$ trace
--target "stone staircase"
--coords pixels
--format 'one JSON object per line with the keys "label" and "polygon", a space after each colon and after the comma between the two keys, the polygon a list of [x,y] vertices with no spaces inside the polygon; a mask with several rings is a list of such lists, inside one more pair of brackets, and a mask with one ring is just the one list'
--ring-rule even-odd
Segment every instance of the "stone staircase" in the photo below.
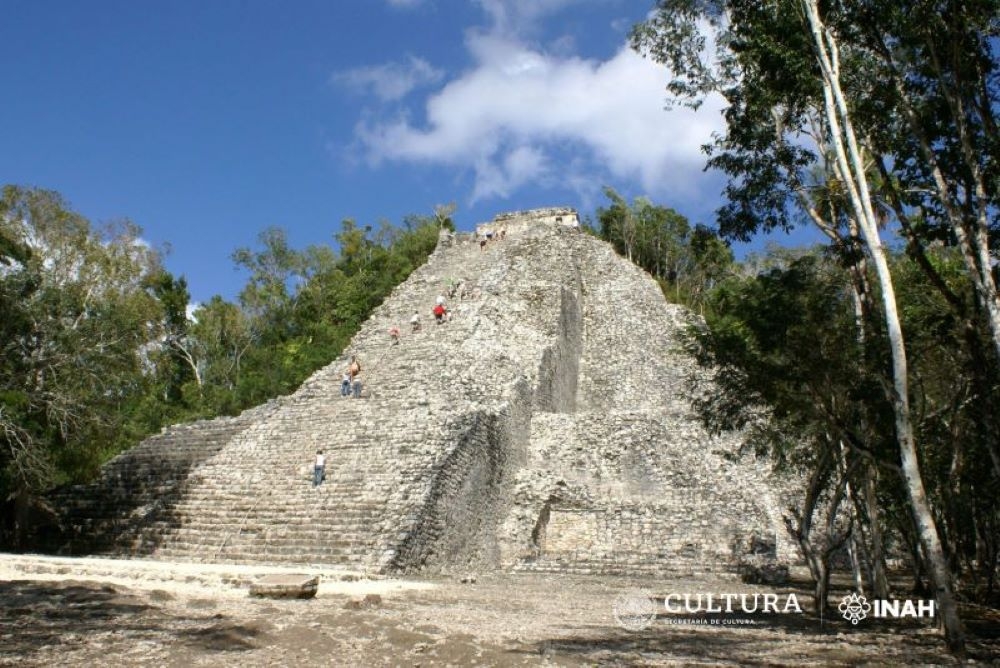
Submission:
{"label": "stone staircase", "polygon": [[46,551],[79,553],[132,551],[130,545],[149,519],[160,516],[180,500],[191,487],[198,467],[219,452],[243,431],[275,410],[277,402],[270,402],[235,417],[226,417],[172,426],[113,459],[104,466],[98,480],[89,485],[57,489],[50,496],[50,504],[62,512],[63,532],[43,534],[40,547]]}
{"label": "stone staircase", "polygon": [[[67,508],[62,522],[72,529],[48,546],[54,551],[138,556],[185,561],[336,564],[369,571],[386,569],[406,537],[420,524],[422,508],[456,444],[464,443],[486,413],[480,402],[497,402],[497,384],[484,379],[505,370],[514,385],[517,371],[511,360],[482,361],[480,346],[468,345],[482,325],[478,310],[496,300],[496,283],[505,273],[495,247],[486,252],[470,243],[442,250],[389,297],[355,337],[348,352],[361,360],[365,387],[362,400],[340,397],[339,386],[346,358],[315,373],[295,394],[237,417],[173,427],[110,462],[96,484],[57,491],[53,500]],[[450,300],[452,319],[435,325],[430,309],[450,278],[477,282],[477,300]],[[326,481],[318,488],[312,487],[312,458],[319,448],[327,455]],[[408,320],[414,311],[421,313],[422,331],[411,334]],[[403,331],[400,344],[393,346],[386,331],[395,324]]]}
{"label": "stone staircase", "polygon": [[[682,393],[694,366],[681,348],[677,329],[691,316],[664,301],[655,282],[603,243],[571,229],[538,224],[481,248],[469,239],[440,244],[427,263],[396,289],[361,328],[341,359],[316,372],[294,394],[234,417],[170,428],[110,462],[93,485],[59,490],[52,498],[63,510],[63,532],[47,542],[50,552],[108,554],[196,562],[329,565],[363,572],[500,568],[529,571],[647,575],[730,571],[741,557],[764,544],[776,559],[787,552],[777,529],[780,524],[761,472],[727,461],[715,451],[733,446],[708,437],[692,416]],[[361,399],[340,397],[340,380],[350,354],[361,360],[364,389]],[[430,309],[446,285],[464,283],[467,299],[450,298],[451,322],[435,325]],[[312,487],[312,459],[319,448],[327,455],[326,482]],[[408,320],[416,310],[421,315],[422,331],[411,334]],[[387,331],[396,325],[402,340],[393,346]]]}

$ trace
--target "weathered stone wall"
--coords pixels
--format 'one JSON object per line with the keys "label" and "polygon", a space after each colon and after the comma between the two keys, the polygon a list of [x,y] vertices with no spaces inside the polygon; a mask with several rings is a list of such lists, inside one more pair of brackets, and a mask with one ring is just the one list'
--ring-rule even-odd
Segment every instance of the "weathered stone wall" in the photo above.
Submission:
{"label": "weathered stone wall", "polygon": [[[580,234],[563,239],[573,251],[579,270],[581,345],[572,376],[578,389],[574,415],[534,414],[528,466],[518,474],[514,504],[505,523],[501,545],[502,563],[516,568],[594,573],[661,573],[682,571],[733,570],[747,557],[787,561],[796,557],[795,549],[782,530],[779,503],[768,484],[768,472],[752,464],[729,461],[739,445],[735,439],[712,438],[702,429],[688,402],[687,389],[693,376],[700,373],[684,348],[683,328],[695,321],[685,309],[666,303],[656,283],[648,275],[616,255],[609,246]],[[569,261],[558,252],[550,259],[555,266]],[[540,411],[558,412],[551,406],[537,405]]]}
{"label": "weathered stone wall", "polygon": [[428,497],[413,528],[408,534],[389,565],[390,570],[412,570],[417,568],[448,569],[497,569],[501,565],[496,537],[499,526],[510,505],[510,490],[515,473],[525,462],[530,414],[529,387],[522,385],[506,406],[466,415],[464,430],[455,439],[457,444],[434,477]]}
{"label": "weathered stone wall", "polygon": [[[748,551],[787,553],[778,534],[780,522],[763,472],[725,459],[735,443],[708,437],[691,414],[684,392],[694,365],[682,348],[679,329],[692,316],[664,301],[655,282],[604,244],[572,228],[546,221],[550,211],[496,219],[526,225],[483,248],[465,236],[444,237],[428,262],[396,289],[361,328],[345,352],[362,360],[363,400],[340,398],[339,385],[346,357],[317,372],[291,396],[238,417],[170,431],[204,441],[188,454],[178,439],[151,439],[110,464],[100,482],[60,496],[75,499],[64,523],[81,530],[64,534],[58,547],[73,551],[105,551],[180,560],[333,564],[370,571],[431,569],[506,568],[585,572],[660,573],[693,567],[726,571]],[[438,326],[429,313],[437,295],[459,285],[448,301],[452,321]],[[317,448],[326,451],[328,476],[321,487],[311,486],[311,463]],[[392,345],[386,331],[393,325],[404,330],[400,345]],[[407,323],[415,310],[422,315],[422,330],[412,333]],[[164,463],[175,447],[184,464],[175,470]],[[79,537],[99,525],[91,541]]]}
{"label": "weathered stone wall", "polygon": [[568,207],[557,207],[505,213],[495,216],[492,221],[478,224],[476,228],[476,234],[480,239],[484,238],[487,234],[498,235],[502,232],[509,234],[520,234],[542,226],[560,226],[574,229],[579,227],[579,219],[576,210]]}
{"label": "weathered stone wall", "polygon": [[512,539],[504,553],[506,565],[529,569],[616,573],[733,571],[744,558],[760,552],[760,544],[770,544],[767,556],[774,560],[795,558],[788,542],[778,533],[776,509],[761,475],[729,462],[711,450],[718,444],[690,427],[675,430],[643,413],[616,413],[612,414],[534,415],[529,466],[519,474],[514,510],[510,513],[504,533]]}
{"label": "weathered stone wall", "polygon": [[576,289],[559,288],[560,299],[558,329],[554,341],[543,350],[542,358],[538,372],[538,383],[535,401],[536,410],[546,412],[572,413],[576,411],[580,361],[582,350],[582,322],[580,300],[580,289],[577,285]]}

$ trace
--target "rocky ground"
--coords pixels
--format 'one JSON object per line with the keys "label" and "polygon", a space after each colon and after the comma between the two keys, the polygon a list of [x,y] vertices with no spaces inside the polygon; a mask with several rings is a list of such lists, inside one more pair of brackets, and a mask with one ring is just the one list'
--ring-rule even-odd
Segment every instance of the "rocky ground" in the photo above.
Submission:
{"label": "rocky ground", "polygon": [[[251,599],[243,588],[199,583],[190,577],[174,582],[83,576],[73,573],[21,574],[0,566],[0,666],[404,666],[652,666],[729,665],[750,666],[952,664],[931,621],[861,622],[856,628],[839,617],[821,622],[810,613],[775,615],[668,615],[660,608],[645,630],[628,631],[615,620],[628,592],[641,591],[655,598],[671,593],[755,591],[730,580],[630,581],[621,579],[531,575],[488,576],[464,583],[456,579],[429,581],[323,581],[316,599],[307,600]],[[970,637],[969,659],[979,664],[1000,663],[1000,617],[995,611],[965,609]],[[812,607],[805,589],[756,589],[797,594],[803,608]]]}

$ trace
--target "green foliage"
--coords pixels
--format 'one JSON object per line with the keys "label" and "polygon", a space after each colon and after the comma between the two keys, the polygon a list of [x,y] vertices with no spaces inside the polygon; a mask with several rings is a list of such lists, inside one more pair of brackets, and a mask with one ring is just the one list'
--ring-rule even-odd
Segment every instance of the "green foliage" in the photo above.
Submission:
{"label": "green foliage", "polygon": [[0,201],[0,236],[7,240],[0,285],[0,494],[4,500],[34,494],[51,485],[89,475],[102,460],[122,423],[121,407],[143,392],[143,350],[156,338],[160,319],[159,305],[147,289],[149,279],[160,271],[158,255],[139,240],[139,229],[126,221],[97,231],[84,218],[71,211],[57,193],[7,186]]}
{"label": "green foliage", "polygon": [[[290,247],[285,231],[273,227],[261,232],[257,249],[239,248],[233,255],[234,262],[248,273],[248,280],[236,304],[217,296],[197,309],[193,322],[180,322],[168,317],[168,335],[159,373],[163,402],[159,409],[149,398],[135,416],[145,424],[159,414],[175,420],[235,413],[275,397],[292,392],[308,375],[337,357],[374,308],[428,256],[436,245],[439,226],[453,226],[444,209],[434,217],[409,216],[401,229],[385,223],[376,228],[345,220],[334,237],[338,249],[318,245],[299,250]],[[182,279],[161,278],[158,290],[166,314],[174,313],[179,296],[187,293]]]}
{"label": "green foliage", "polygon": [[[881,432],[873,426],[888,427],[891,436],[892,413],[877,378],[858,361],[866,356],[855,330],[854,312],[844,272],[834,263],[810,253],[790,262],[787,266],[746,278],[730,277],[710,293],[706,330],[697,332],[701,363],[719,370],[712,394],[702,398],[700,406],[708,422],[715,430],[732,430],[754,424],[753,442],[761,452],[773,452],[781,461],[788,443],[805,441],[819,434],[833,434],[873,453],[882,450],[873,443]],[[774,420],[759,423],[755,420],[761,410],[767,410]]]}
{"label": "green foliage", "polygon": [[605,188],[605,193],[611,202],[609,207],[598,209],[599,237],[611,243],[617,251],[650,273],[660,284],[668,299],[697,308],[702,308],[704,292],[728,272],[733,265],[733,255],[728,245],[709,228],[703,225],[691,227],[687,219],[673,209],[655,205],[646,198],[636,198],[631,206],[611,188]]}
{"label": "green foliage", "polygon": [[[729,276],[709,293],[705,328],[691,331],[700,364],[713,370],[713,383],[698,387],[696,405],[707,425],[715,431],[746,429],[747,445],[779,465],[808,473],[826,456],[873,462],[882,470],[877,502],[892,534],[904,543],[913,540],[911,519],[899,475],[892,406],[883,387],[890,381],[887,342],[879,327],[879,313],[870,313],[859,323],[850,277],[837,254],[779,249],[753,262],[761,271]],[[964,321],[916,262],[897,254],[892,262],[899,306],[907,332],[914,417],[925,485],[939,518],[957,575],[965,574],[964,582],[985,597],[1000,550],[1000,514],[994,500],[1000,497],[1000,480],[996,467],[1000,421],[991,407],[1000,399],[1000,368],[992,353],[986,320]],[[971,304],[972,297],[960,258],[950,249],[940,249],[928,257],[943,281]],[[865,487],[861,468],[852,482],[857,490]]]}

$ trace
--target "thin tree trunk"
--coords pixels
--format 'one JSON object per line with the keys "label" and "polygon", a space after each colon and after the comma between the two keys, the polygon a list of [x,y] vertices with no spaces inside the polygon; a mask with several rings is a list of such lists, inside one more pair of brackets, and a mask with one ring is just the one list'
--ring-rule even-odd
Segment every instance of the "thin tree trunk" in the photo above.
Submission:
{"label": "thin tree trunk", "polygon": [[[862,551],[861,544],[861,532],[859,528],[851,532],[847,546],[848,553],[851,561],[852,572],[855,584],[855,590],[860,593],[864,593],[865,590],[861,555]],[[857,507],[853,489],[849,481],[846,484],[845,493],[849,502],[849,512],[853,512],[858,520],[856,511]],[[860,526],[860,520],[857,524]]]}
{"label": "thin tree trunk", "polygon": [[[966,117],[966,110],[960,95],[953,94],[950,90],[933,45],[928,43],[928,51],[942,91],[952,115],[959,137],[962,155],[972,177],[976,201],[975,222],[963,246],[968,270],[977,278],[974,282],[981,299],[987,310],[996,349],[1000,359],[1000,295],[992,274],[989,240],[989,203],[983,170],[977,158],[977,150],[973,147]],[[964,228],[964,217],[956,226]]]}
{"label": "thin tree trunk", "polygon": [[[901,226],[903,235],[907,240],[908,255],[915,261],[961,321],[964,339],[972,362],[970,369],[975,391],[982,396],[989,396],[991,380],[988,376],[990,365],[979,342],[978,328],[969,312],[969,308],[963,299],[949,287],[935,266],[931,263],[919,238],[915,233],[911,222],[904,208],[897,188],[893,185],[883,159],[879,157],[876,162],[892,207]],[[988,428],[982,428],[981,440],[989,454],[996,476],[1000,479],[1000,448],[992,431]],[[977,417],[977,424],[982,420]]]}
{"label": "thin tree trunk", "polygon": [[[974,150],[970,145],[963,118],[955,118],[960,137],[961,150],[974,179],[974,190],[979,201],[977,219],[969,232],[965,217],[952,200],[948,185],[933,148],[922,128],[921,123],[911,104],[895,61],[888,46],[876,35],[872,41],[880,57],[888,69],[904,115],[925,159],[929,166],[937,196],[957,238],[968,273],[976,293],[987,312],[994,348],[1000,358],[1000,292],[992,275],[988,231],[988,221],[985,216],[986,193],[982,181],[981,171],[973,156]],[[942,89],[951,110],[955,109],[954,97],[947,92],[947,84],[942,83]]]}
{"label": "thin tree trunk", "polygon": [[890,592],[886,570],[882,530],[876,492],[876,482],[877,468],[869,463],[865,468],[865,501],[871,529],[871,537],[872,587],[876,597],[883,599],[889,598]]}
{"label": "thin tree trunk", "polygon": [[795,521],[786,516],[784,521],[789,532],[796,540],[808,567],[814,584],[814,604],[818,615],[823,619],[826,609],[826,588],[828,584],[828,573],[820,553],[814,550],[811,540],[813,518],[820,494],[829,474],[831,462],[828,449],[824,448],[810,477],[800,513],[792,509],[792,515]]}
{"label": "thin tree trunk", "polygon": [[[818,555],[819,564],[815,592],[817,603],[817,609],[826,610],[830,584],[831,568],[831,558],[853,535],[853,524],[849,525],[844,535],[838,535],[836,528],[838,513],[848,491],[849,479],[857,463],[849,465],[841,464],[840,454],[833,453],[839,473],[839,478],[832,498],[827,509],[826,524],[823,539],[824,544]],[[859,586],[858,592],[862,593]]]}
{"label": "thin tree trunk", "polygon": [[956,654],[964,654],[964,633],[952,592],[947,564],[921,477],[909,407],[907,362],[903,334],[897,310],[894,286],[872,206],[868,184],[846,102],[839,85],[839,67],[836,42],[824,26],[820,17],[817,0],[802,0],[811,30],[823,76],[823,86],[827,119],[840,170],[858,221],[871,255],[881,290],[892,360],[893,382],[892,400],[903,475],[915,524],[936,589],[936,598],[949,649]]}

